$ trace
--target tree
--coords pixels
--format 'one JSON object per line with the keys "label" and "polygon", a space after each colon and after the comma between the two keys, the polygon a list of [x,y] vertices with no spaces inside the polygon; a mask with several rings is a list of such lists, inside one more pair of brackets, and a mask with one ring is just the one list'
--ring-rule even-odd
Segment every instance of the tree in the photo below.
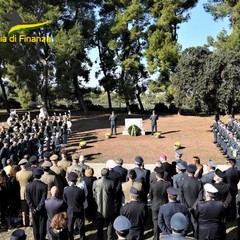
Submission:
{"label": "tree", "polygon": [[147,60],[148,68],[149,73],[160,73],[159,80],[164,83],[169,81],[169,76],[176,66],[178,61],[180,48],[179,44],[177,42],[177,30],[180,24],[188,20],[189,16],[188,11],[196,6],[197,0],[188,0],[184,1],[180,0],[172,1],[161,0],[157,1],[152,1],[147,1],[148,5],[148,13],[151,19],[149,22],[151,23],[146,33],[147,41],[147,48],[144,54]]}
{"label": "tree", "polygon": [[213,38],[209,38],[209,42],[211,46],[213,46],[218,49],[223,49],[240,50],[240,44],[239,40],[240,36],[240,2],[236,0],[208,0],[208,1],[204,6],[205,10],[211,14],[212,14],[215,20],[217,20],[227,18],[229,19],[231,29],[232,29],[230,35],[227,35],[226,31],[224,30],[218,34],[216,42]]}
{"label": "tree", "polygon": [[175,89],[175,103],[178,108],[187,103],[190,103],[193,108],[197,111],[202,111],[210,113],[214,112],[217,114],[221,111],[234,115],[234,114],[240,107],[240,99],[239,95],[240,83],[240,55],[238,51],[219,51],[211,52],[205,47],[198,47],[194,48],[191,48],[184,50],[176,68],[176,70],[172,77],[172,82]]}
{"label": "tree", "polygon": [[108,43],[108,47],[114,51],[115,57],[115,66],[118,66],[118,75],[117,80],[116,91],[124,100],[128,109],[130,106],[130,102],[134,100],[138,96],[139,101],[140,99],[139,91],[137,90],[138,82],[147,76],[145,69],[145,67],[142,62],[143,58],[142,50],[143,51],[145,44],[143,37],[145,29],[145,16],[144,1],[130,0],[132,1],[118,1],[120,2],[112,1],[104,2],[99,13],[102,18],[108,14],[109,14],[109,22],[111,34],[111,38]]}

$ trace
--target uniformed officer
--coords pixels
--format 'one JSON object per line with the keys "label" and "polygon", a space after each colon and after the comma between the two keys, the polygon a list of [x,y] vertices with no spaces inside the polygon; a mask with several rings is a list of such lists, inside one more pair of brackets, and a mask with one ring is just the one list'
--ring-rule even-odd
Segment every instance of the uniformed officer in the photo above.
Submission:
{"label": "uniformed officer", "polygon": [[[175,213],[180,212],[184,214],[187,218],[189,224],[189,219],[186,207],[176,200],[179,193],[179,189],[173,187],[169,187],[167,190],[168,196],[168,200],[169,202],[161,206],[160,209],[158,216],[158,225],[161,230],[163,235],[170,235],[172,232],[171,226],[170,222],[172,217]],[[187,225],[185,230],[187,230],[188,224]]]}
{"label": "uniformed officer", "polygon": [[25,240],[27,236],[26,235],[24,230],[22,229],[18,229],[12,232],[10,240]]}
{"label": "uniformed officer", "polygon": [[211,184],[208,183],[204,185],[205,195],[205,201],[201,202],[198,203],[194,209],[194,216],[197,222],[197,233],[196,235],[198,240],[212,239],[215,240],[222,240],[226,238],[221,234],[222,232],[222,222],[224,218],[224,206],[222,202],[214,201],[214,195],[219,191]]}
{"label": "uniformed officer", "polygon": [[187,226],[187,220],[184,214],[180,213],[175,213],[172,217],[170,223],[172,231],[172,234],[167,236],[163,236],[159,239],[162,240],[189,240],[193,238],[190,238],[184,237],[184,232]]}
{"label": "uniformed officer", "polygon": [[228,220],[236,220],[236,196],[238,192],[238,186],[237,186],[239,182],[240,178],[240,170],[235,169],[236,161],[235,159],[231,159],[227,161],[227,163],[229,167],[225,172],[225,175],[227,180],[230,185],[230,192],[232,196],[232,200],[230,204],[230,219]]}
{"label": "uniformed officer", "polygon": [[156,115],[154,110],[153,109],[152,114],[150,117],[151,123],[151,133],[153,134],[157,132],[157,124],[158,116]]}
{"label": "uniformed officer", "polygon": [[111,135],[113,135],[113,134],[117,135],[116,127],[117,117],[114,112],[113,110],[112,113],[109,118],[111,131]]}
{"label": "uniformed officer", "polygon": [[124,216],[121,215],[117,217],[114,221],[113,226],[116,231],[114,232],[117,234],[118,238],[118,240],[124,240],[128,239],[126,238],[129,232],[129,230],[131,227],[132,226],[130,220]]}
{"label": "uniformed officer", "polygon": [[137,239],[144,239],[143,237],[144,231],[144,227],[147,217],[147,205],[138,201],[138,196],[139,194],[137,189],[133,187],[131,187],[130,192],[130,202],[121,207],[120,214],[128,218],[131,222],[132,226],[129,231],[128,237],[126,237],[130,240]]}

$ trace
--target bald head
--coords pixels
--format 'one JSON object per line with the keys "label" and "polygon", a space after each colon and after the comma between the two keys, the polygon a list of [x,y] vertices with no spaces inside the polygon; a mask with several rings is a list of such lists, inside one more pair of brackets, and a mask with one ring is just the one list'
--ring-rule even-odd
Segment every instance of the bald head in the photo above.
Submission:
{"label": "bald head", "polygon": [[51,192],[51,196],[54,197],[58,196],[59,191],[58,188],[59,187],[53,186],[50,191]]}

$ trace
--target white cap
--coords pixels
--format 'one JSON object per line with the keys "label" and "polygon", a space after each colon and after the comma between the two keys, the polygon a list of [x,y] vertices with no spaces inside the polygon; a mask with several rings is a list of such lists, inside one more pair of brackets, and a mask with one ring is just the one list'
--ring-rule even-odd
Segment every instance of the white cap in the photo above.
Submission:
{"label": "white cap", "polygon": [[207,182],[204,186],[204,189],[206,192],[213,193],[213,194],[218,192],[218,188],[217,190],[212,184],[208,183]]}
{"label": "white cap", "polygon": [[113,160],[109,160],[106,162],[106,166],[110,169],[112,169],[117,165],[115,161]]}
{"label": "white cap", "polygon": [[82,155],[80,155],[79,160],[80,161],[84,161],[85,159],[86,158]]}

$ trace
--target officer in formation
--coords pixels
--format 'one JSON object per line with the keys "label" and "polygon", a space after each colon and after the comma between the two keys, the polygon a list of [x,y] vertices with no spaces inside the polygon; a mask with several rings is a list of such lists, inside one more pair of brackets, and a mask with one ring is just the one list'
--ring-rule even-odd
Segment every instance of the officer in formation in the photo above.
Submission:
{"label": "officer in formation", "polygon": [[37,115],[35,118],[31,118],[30,111],[20,118],[17,114],[8,121],[9,126],[7,127],[3,124],[0,129],[0,163],[2,167],[6,167],[8,159],[16,165],[26,155],[30,156],[34,155],[39,158],[43,158],[43,150],[45,146],[48,151],[59,152],[61,144],[67,144],[68,124],[70,121],[71,116],[66,114],[57,116],[55,113],[52,117],[46,118],[39,118]]}
{"label": "officer in formation", "polygon": [[224,155],[226,155],[228,159],[234,159],[237,161],[237,165],[240,164],[240,125],[239,121],[238,121],[233,118],[231,118],[229,122],[225,125],[221,120],[215,121],[215,122],[212,126],[213,131],[214,135],[214,143],[217,145]]}

